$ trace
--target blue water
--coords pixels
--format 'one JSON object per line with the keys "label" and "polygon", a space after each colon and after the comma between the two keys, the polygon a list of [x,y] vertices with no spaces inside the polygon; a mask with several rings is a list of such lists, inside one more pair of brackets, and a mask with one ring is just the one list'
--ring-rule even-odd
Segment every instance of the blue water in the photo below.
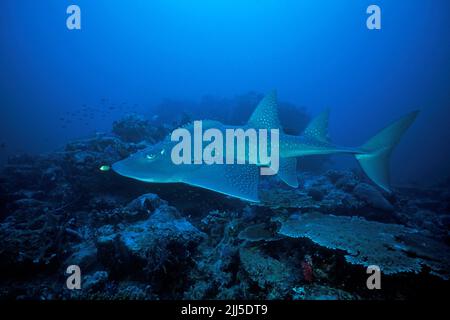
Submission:
{"label": "blue water", "polygon": [[[421,109],[422,113],[396,151],[393,161],[393,179],[400,183],[413,181],[434,182],[450,174],[450,125],[450,3],[446,0],[373,0],[369,1],[355,0],[219,0],[213,1],[137,0],[133,1],[79,0],[66,1],[2,0],[0,6],[0,142],[6,145],[0,151],[1,159],[17,152],[39,152],[53,150],[73,138],[85,136],[97,131],[108,131],[113,120],[130,111],[151,114],[150,109],[165,99],[198,101],[205,95],[231,97],[251,91],[263,93],[275,88],[281,100],[305,107],[313,115],[327,107],[332,109],[330,134],[334,142],[346,145],[359,145],[388,123],[413,109]],[[366,8],[373,2],[382,8],[382,30],[372,32],[366,28]],[[80,6],[82,13],[82,30],[70,31],[66,28],[66,8],[73,3]],[[86,120],[81,121],[73,115],[68,125],[61,126],[61,118],[79,110],[84,105],[94,109]]]}

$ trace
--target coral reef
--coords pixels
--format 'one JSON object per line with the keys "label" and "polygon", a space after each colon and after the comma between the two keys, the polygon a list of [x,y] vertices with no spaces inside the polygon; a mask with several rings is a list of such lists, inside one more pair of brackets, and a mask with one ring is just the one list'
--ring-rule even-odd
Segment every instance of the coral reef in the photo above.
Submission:
{"label": "coral reef", "polygon": [[[114,123],[112,134],[97,134],[89,138],[70,142],[60,150],[42,155],[18,155],[11,158],[0,173],[0,299],[321,299],[403,299],[434,294],[448,287],[449,256],[450,194],[448,185],[420,188],[413,186],[397,188],[394,194],[387,194],[368,183],[358,172],[330,170],[322,174],[303,170],[299,172],[300,188],[287,187],[275,177],[262,178],[260,189],[261,204],[248,203],[206,190],[182,185],[153,185],[122,178],[110,171],[101,169],[161,139],[173,126],[186,120],[187,116],[170,123],[162,112],[157,119],[147,121],[142,116],[130,115]],[[387,289],[376,293],[365,289],[366,274],[363,267],[371,264],[380,264]],[[66,268],[70,265],[79,265],[82,272],[82,290],[65,289]],[[214,102],[244,108],[254,97],[247,95],[231,101]],[[240,111],[219,116],[239,122]],[[301,110],[297,117],[307,117]]]}
{"label": "coral reef", "polygon": [[360,217],[350,217],[327,215],[319,213],[306,213],[302,215],[294,214],[282,223],[279,233],[286,236],[296,238],[303,237],[308,238],[319,245],[331,249],[342,250],[346,252],[345,258],[350,263],[366,266],[378,265],[384,274],[392,274],[404,272],[420,272],[423,266],[429,266],[433,273],[447,279],[450,268],[450,260],[448,256],[441,254],[449,250],[448,246],[422,236],[415,230],[396,224],[387,224],[366,220]]}
{"label": "coral reef", "polygon": [[114,122],[113,125],[112,132],[126,142],[134,142],[147,141],[151,143],[155,143],[163,139],[170,131],[170,127],[161,125],[157,126],[153,125],[141,115],[133,114],[127,114],[124,118]]}
{"label": "coral reef", "polygon": [[248,275],[252,282],[256,284],[260,290],[260,294],[264,294],[259,298],[272,299],[278,299],[287,295],[291,289],[299,280],[298,272],[294,266],[266,255],[256,248],[244,248],[246,247],[240,249],[239,255],[242,267]]}

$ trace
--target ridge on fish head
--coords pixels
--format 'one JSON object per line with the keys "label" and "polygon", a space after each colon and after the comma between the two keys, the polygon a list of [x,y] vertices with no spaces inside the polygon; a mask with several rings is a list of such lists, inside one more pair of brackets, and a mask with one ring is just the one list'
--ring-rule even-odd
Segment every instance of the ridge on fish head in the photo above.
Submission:
{"label": "ridge on fish head", "polygon": [[150,146],[131,155],[125,159],[117,162],[112,165],[112,169],[117,173],[123,176],[134,179],[146,182],[161,183],[169,183],[180,182],[180,167],[173,164],[170,157],[171,141],[167,139],[157,144]]}

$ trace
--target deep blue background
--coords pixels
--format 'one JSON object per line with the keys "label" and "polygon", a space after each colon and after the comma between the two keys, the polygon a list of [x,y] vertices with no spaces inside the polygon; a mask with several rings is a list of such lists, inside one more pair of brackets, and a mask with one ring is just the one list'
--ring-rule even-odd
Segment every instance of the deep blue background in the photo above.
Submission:
{"label": "deep blue background", "polygon": [[[289,0],[217,0],[213,1],[137,0],[132,1],[120,0],[2,0],[0,4],[0,142],[6,142],[6,148],[0,150],[1,157],[19,151],[39,152],[54,149],[68,139],[107,130],[120,111],[106,109],[107,104],[127,104],[140,113],[165,98],[198,100],[206,94],[228,97],[252,90],[264,92],[276,87],[280,99],[306,107],[314,114],[326,107],[332,108],[331,133],[334,142],[346,145],[359,145],[386,124],[410,110],[420,108],[423,112],[394,155],[394,176],[397,181],[432,181],[449,174],[450,140],[450,2],[446,0]],[[99,109],[87,126],[75,121],[66,128],[61,128],[59,118],[72,110],[78,110],[83,103]],[[372,2],[382,7],[382,31],[369,31],[366,27],[366,9]],[[77,3],[82,9],[82,31],[69,31],[66,27],[66,7]]]}

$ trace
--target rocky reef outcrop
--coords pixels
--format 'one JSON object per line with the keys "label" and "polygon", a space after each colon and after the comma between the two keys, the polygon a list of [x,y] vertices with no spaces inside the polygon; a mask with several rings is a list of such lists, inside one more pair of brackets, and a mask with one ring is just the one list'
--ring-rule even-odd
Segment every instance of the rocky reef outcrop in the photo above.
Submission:
{"label": "rocky reef outcrop", "polygon": [[[101,169],[161,139],[172,125],[157,124],[134,115],[115,122],[112,134],[97,134],[89,138],[70,142],[60,150],[42,155],[18,155],[11,158],[0,174],[0,299],[308,299],[402,299],[432,295],[448,289],[448,273],[450,261],[450,192],[447,184],[426,188],[414,186],[396,188],[394,194],[388,194],[372,185],[359,171],[328,170],[322,173],[299,172],[300,188],[290,188],[274,177],[261,179],[260,189],[261,203],[248,203],[206,190],[184,185],[152,185],[119,177],[111,171]],[[380,265],[387,290],[376,292],[367,290],[365,267],[370,264]],[[65,287],[67,277],[66,270],[69,265],[78,265],[82,273],[82,290],[70,290]]]}

